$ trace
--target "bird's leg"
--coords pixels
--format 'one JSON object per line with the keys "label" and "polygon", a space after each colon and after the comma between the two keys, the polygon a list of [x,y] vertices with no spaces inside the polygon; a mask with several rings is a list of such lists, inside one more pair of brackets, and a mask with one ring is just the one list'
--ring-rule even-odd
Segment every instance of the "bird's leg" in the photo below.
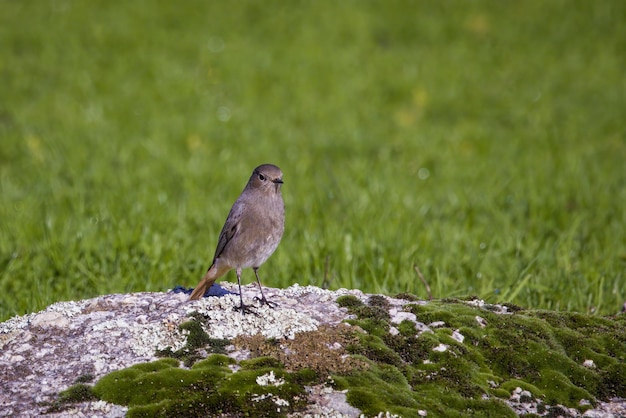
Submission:
{"label": "bird's leg", "polygon": [[234,310],[240,310],[243,316],[247,313],[251,313],[255,315],[258,315],[252,308],[244,304],[243,301],[241,286],[241,279],[242,269],[237,267],[236,272],[238,281],[240,300],[240,306],[234,308]]}
{"label": "bird's leg", "polygon": [[253,268],[259,288],[259,289],[261,293],[261,297],[256,297],[253,299],[260,301],[261,305],[266,305],[271,308],[273,308],[277,307],[277,304],[273,302],[268,301],[265,297],[263,293],[260,281],[258,274],[258,267],[253,267]]}

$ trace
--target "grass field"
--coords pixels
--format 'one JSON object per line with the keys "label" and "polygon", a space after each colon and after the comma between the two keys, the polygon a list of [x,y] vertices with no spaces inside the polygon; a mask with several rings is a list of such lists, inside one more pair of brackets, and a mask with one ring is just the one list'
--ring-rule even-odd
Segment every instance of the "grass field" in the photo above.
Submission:
{"label": "grass field", "polygon": [[[610,314],[619,310],[626,296],[626,1],[591,1],[295,1],[187,2],[155,1],[58,1],[0,1],[0,319],[40,309],[53,302],[116,292],[164,291],[176,285],[194,286],[210,262],[224,218],[256,165],[271,162],[282,167],[287,216],[285,237],[276,253],[259,271],[264,284],[278,288],[296,283],[387,293],[407,292],[428,296],[413,266],[418,266],[436,298],[476,295],[492,302],[511,302],[530,307]],[[254,279],[251,271],[244,272],[246,283]]]}

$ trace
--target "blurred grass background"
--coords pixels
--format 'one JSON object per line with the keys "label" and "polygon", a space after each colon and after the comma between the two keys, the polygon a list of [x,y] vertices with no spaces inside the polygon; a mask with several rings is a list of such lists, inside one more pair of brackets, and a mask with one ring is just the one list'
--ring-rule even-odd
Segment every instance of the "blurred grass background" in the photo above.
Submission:
{"label": "blurred grass background", "polygon": [[256,164],[271,162],[284,171],[287,222],[282,245],[260,271],[265,286],[282,287],[295,283],[387,293],[407,292],[428,296],[413,267],[418,266],[436,298],[475,295],[493,302],[507,301],[531,307],[607,314],[617,312],[626,299],[626,3],[620,0],[580,1],[267,1],[212,2],[204,1],[56,1],[0,1],[0,319],[37,310],[55,301],[86,298],[113,292],[164,291],[178,284],[193,287],[209,265],[223,221]]}

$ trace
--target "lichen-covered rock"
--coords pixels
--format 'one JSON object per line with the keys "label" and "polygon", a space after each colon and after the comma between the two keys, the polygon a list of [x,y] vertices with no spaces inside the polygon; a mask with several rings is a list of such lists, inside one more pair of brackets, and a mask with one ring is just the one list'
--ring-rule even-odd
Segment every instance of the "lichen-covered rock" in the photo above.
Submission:
{"label": "lichen-covered rock", "polygon": [[[258,315],[243,315],[232,309],[239,301],[238,296],[229,292],[238,289],[236,285],[222,282],[221,286],[230,294],[220,297],[210,297],[189,303],[187,295],[180,293],[141,293],[108,295],[89,300],[55,303],[43,311],[10,319],[0,324],[0,416],[37,416],[49,410],[58,393],[82,379],[93,383],[108,373],[137,364],[158,360],[157,352],[167,350],[174,352],[182,349],[187,345],[189,332],[180,326],[190,320],[190,313],[198,313],[206,318],[204,325],[215,339],[231,339],[241,335],[261,335],[268,338],[294,338],[298,333],[317,329],[320,324],[338,324],[347,314],[334,301],[338,295],[353,294],[365,299],[361,292],[344,290],[333,292],[313,287],[293,286],[283,290],[267,289],[265,295],[280,306],[273,310],[265,306],[256,308]],[[80,407],[90,416],[123,416],[125,409],[99,401],[92,401]],[[244,299],[252,300],[259,290],[255,285],[243,287]]]}
{"label": "lichen-covered rock", "polygon": [[[233,293],[237,285],[221,282],[224,295],[191,302],[181,293],[144,293],[105,296],[87,301],[57,303],[40,312],[0,323],[0,416],[65,416],[71,414],[97,417],[138,416],[341,416],[514,416],[518,415],[608,417],[626,416],[626,319],[622,316],[603,318],[571,313],[524,310],[513,306],[491,305],[479,300],[419,301],[409,295],[396,298],[345,290],[331,291],[295,285],[286,289],[266,289],[265,294],[278,308],[256,307],[256,315],[243,315],[233,309],[240,301]],[[244,287],[244,299],[251,301],[258,291],[255,286]]]}

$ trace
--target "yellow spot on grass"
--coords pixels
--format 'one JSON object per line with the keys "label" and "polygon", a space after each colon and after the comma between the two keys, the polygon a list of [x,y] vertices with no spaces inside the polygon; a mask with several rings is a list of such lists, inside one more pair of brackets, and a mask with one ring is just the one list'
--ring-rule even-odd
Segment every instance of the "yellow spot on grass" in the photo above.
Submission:
{"label": "yellow spot on grass", "polygon": [[38,136],[30,135],[26,137],[26,144],[28,149],[30,153],[33,158],[40,162],[44,162],[44,156],[42,144],[41,140]]}

